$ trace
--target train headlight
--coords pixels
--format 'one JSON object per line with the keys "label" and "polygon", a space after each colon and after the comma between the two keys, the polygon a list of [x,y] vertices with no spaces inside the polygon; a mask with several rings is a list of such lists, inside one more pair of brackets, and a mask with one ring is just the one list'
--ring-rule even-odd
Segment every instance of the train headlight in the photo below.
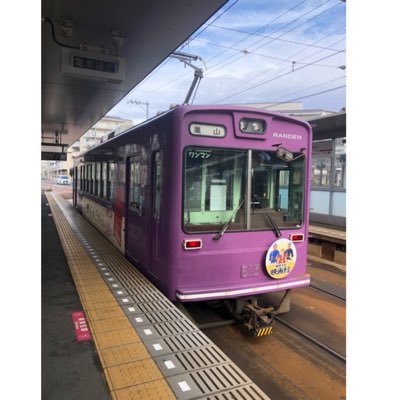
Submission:
{"label": "train headlight", "polygon": [[239,127],[240,125],[240,129],[242,132],[246,132],[249,124],[248,125],[248,120],[246,119],[241,119],[240,122]]}
{"label": "train headlight", "polygon": [[262,134],[265,132],[266,124],[264,120],[247,118],[242,118],[239,123],[239,127],[241,132],[245,133],[249,133]]}
{"label": "train headlight", "polygon": [[262,132],[264,128],[263,125],[262,121],[254,121],[251,123],[251,127],[253,131],[257,133]]}

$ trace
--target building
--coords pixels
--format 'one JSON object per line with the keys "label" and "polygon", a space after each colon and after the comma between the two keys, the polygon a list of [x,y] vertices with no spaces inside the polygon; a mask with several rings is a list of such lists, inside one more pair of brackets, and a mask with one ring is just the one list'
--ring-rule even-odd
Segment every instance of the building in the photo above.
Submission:
{"label": "building", "polygon": [[342,228],[346,227],[346,112],[344,111],[331,115],[322,117],[312,118],[308,120],[313,129],[313,138],[312,181],[310,219],[311,222],[333,225]]}
{"label": "building", "polygon": [[124,119],[114,116],[106,116],[99,120],[95,125],[67,149],[67,161],[42,161],[42,180],[54,181],[58,175],[66,175],[70,176],[70,172],[73,167],[73,162],[74,158],[98,144],[103,140],[103,137],[114,131],[116,136],[134,125],[133,121]]}

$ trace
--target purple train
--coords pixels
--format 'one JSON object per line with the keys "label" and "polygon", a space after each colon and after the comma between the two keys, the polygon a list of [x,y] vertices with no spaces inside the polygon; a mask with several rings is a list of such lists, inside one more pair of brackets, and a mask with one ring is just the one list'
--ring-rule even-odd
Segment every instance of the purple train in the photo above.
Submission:
{"label": "purple train", "polygon": [[[290,289],[308,285],[311,279],[306,271],[312,133],[308,123],[288,116],[253,108],[225,106],[179,106],[117,136],[112,135],[104,142],[88,151],[74,169],[73,201],[85,217],[94,225],[145,275],[172,301],[225,300],[232,312],[245,318],[246,325],[254,332],[270,332],[262,328],[272,322],[273,314],[289,310]],[[266,307],[259,304],[260,295],[278,290],[285,294],[278,308]]]}

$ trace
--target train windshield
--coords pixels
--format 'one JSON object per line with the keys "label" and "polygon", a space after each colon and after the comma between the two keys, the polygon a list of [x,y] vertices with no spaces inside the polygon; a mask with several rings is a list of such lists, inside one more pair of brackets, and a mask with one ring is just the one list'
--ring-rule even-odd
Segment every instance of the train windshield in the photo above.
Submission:
{"label": "train windshield", "polygon": [[188,232],[218,232],[229,222],[226,231],[260,230],[271,230],[300,227],[303,223],[304,203],[304,174],[305,156],[301,153],[294,153],[293,161],[285,161],[279,158],[274,151],[243,150],[214,148],[200,148],[190,147],[185,150],[184,193],[184,208],[183,212],[184,230]]}

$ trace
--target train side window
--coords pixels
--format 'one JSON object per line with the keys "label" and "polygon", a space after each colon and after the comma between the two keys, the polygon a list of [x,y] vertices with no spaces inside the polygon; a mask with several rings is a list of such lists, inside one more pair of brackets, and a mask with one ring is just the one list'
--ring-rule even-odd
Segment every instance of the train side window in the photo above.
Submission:
{"label": "train side window", "polygon": [[90,192],[91,194],[95,194],[95,181],[96,177],[95,172],[96,168],[95,167],[95,163],[91,164],[91,188]]}
{"label": "train side window", "polygon": [[96,163],[96,170],[95,177],[96,175],[95,184],[95,195],[101,197],[101,186],[100,188],[101,182],[101,163]]}
{"label": "train side window", "polygon": [[81,191],[84,191],[85,189],[85,166],[81,166]]}
{"label": "train side window", "polygon": [[88,192],[89,192],[89,167],[87,164],[85,167],[85,191]]}
{"label": "train side window", "polygon": [[324,157],[320,157],[316,156],[317,157],[313,157],[312,164],[312,182],[313,186],[330,186],[331,162],[331,158]]}
{"label": "train side window", "polygon": [[108,166],[108,170],[107,189],[107,199],[111,201],[114,200],[114,196],[115,178],[115,164],[114,162],[110,162]]}
{"label": "train side window", "polygon": [[107,162],[103,162],[102,164],[101,162],[101,176],[100,193],[100,197],[102,198],[106,198],[107,196]]}
{"label": "train side window", "polygon": [[83,186],[84,182],[83,184],[84,170],[84,166],[81,165],[79,169],[80,169],[80,175],[79,186],[79,190],[83,190]]}
{"label": "train side window", "polygon": [[334,166],[333,164],[334,172],[334,179],[333,186],[339,188],[346,189],[346,138],[338,138],[334,140]]}
{"label": "train side window", "polygon": [[90,173],[89,168],[90,170],[90,166],[88,163],[86,166],[86,185],[85,189],[88,194],[90,191]]}
{"label": "train side window", "polygon": [[140,209],[140,196],[141,192],[140,181],[140,161],[137,159],[133,159],[130,161],[129,170],[130,173],[129,178],[129,207],[139,211]]}
{"label": "train side window", "polygon": [[92,171],[92,166],[93,165],[89,164],[87,166],[87,193],[91,193],[91,180],[92,174],[91,169]]}
{"label": "train side window", "polygon": [[154,218],[158,219],[160,215],[161,198],[162,184],[162,156],[161,152],[157,152],[154,156],[154,206],[153,204],[154,212]]}

